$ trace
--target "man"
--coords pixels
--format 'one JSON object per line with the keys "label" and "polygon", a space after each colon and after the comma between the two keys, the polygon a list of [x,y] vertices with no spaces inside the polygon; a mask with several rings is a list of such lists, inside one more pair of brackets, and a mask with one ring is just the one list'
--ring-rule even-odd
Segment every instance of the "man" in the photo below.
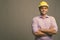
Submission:
{"label": "man", "polygon": [[36,37],[35,40],[52,40],[52,35],[56,34],[58,30],[58,28],[54,17],[50,16],[47,15],[48,10],[49,6],[45,1],[41,1],[39,5],[39,7],[40,15],[36,17],[33,18],[32,27],[33,33],[35,36]]}

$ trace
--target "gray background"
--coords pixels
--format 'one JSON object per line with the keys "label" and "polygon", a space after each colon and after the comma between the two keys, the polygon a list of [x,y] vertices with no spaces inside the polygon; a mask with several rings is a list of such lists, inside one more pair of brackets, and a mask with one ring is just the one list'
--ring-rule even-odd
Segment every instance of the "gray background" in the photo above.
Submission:
{"label": "gray background", "polygon": [[[0,0],[0,40],[34,40],[34,37],[32,33],[31,22],[32,24],[32,19],[34,16],[38,16],[40,14],[38,9],[38,5],[41,0]],[[60,0],[46,0],[49,4],[50,5],[48,15],[54,16],[56,19],[59,29],[60,29],[59,25],[60,27],[59,23],[60,25]],[[55,34],[54,38],[53,36],[54,40],[59,40],[60,38],[60,33],[59,35],[60,31],[59,30],[56,36]]]}

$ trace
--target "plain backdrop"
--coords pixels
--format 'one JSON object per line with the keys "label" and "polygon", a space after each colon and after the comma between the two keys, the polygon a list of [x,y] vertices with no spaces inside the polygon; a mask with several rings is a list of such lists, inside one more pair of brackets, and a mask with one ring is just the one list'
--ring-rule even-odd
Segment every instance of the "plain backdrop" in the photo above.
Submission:
{"label": "plain backdrop", "polygon": [[[36,16],[40,15],[39,8],[38,10],[38,5],[41,0],[0,0],[0,40],[34,40],[34,35],[32,33],[32,28],[31,26],[32,22],[32,18]],[[56,20],[59,30],[60,30],[60,0],[44,0],[48,2],[49,6],[49,10],[48,15],[54,16]],[[58,33],[52,38],[55,40],[59,40],[60,38],[60,31],[58,31]]]}

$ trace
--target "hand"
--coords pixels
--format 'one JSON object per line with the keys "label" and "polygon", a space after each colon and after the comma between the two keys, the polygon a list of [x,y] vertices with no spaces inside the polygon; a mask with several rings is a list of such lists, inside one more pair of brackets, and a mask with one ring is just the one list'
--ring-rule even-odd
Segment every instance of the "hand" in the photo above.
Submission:
{"label": "hand", "polygon": [[49,29],[52,30],[54,30],[54,26],[52,24]]}

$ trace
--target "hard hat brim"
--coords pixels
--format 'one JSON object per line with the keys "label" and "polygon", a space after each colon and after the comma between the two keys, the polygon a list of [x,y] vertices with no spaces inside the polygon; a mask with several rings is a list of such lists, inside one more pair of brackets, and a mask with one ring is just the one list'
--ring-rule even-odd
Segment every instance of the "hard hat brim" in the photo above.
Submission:
{"label": "hard hat brim", "polygon": [[47,6],[41,6],[37,8],[41,9],[43,7],[50,8]]}
{"label": "hard hat brim", "polygon": [[45,7],[43,6],[48,7],[50,6],[47,5],[40,5],[37,7]]}

